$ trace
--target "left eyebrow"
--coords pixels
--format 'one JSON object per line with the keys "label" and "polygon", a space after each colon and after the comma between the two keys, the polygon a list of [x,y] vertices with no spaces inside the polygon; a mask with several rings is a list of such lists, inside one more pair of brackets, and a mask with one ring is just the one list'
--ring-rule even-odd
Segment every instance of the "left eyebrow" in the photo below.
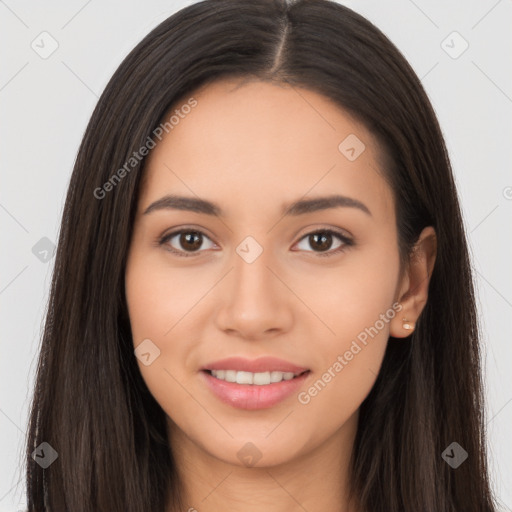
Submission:
{"label": "left eyebrow", "polygon": [[[372,215],[368,207],[359,200],[345,196],[339,195],[332,195],[330,196],[298,200],[290,204],[285,204],[282,208],[282,215],[296,216],[323,210],[339,207],[349,207],[356,208],[371,216]],[[143,215],[148,214],[154,211],[165,209],[173,209],[190,211],[203,214],[215,216],[224,216],[223,212],[220,206],[212,202],[198,198],[183,196],[171,195],[167,195],[152,203],[144,210]]]}
{"label": "left eyebrow", "polygon": [[294,216],[337,207],[350,207],[359,209],[369,215],[372,216],[372,215],[368,207],[360,201],[356,199],[341,195],[330,195],[332,196],[320,197],[304,200],[299,200],[283,207],[283,214]]}

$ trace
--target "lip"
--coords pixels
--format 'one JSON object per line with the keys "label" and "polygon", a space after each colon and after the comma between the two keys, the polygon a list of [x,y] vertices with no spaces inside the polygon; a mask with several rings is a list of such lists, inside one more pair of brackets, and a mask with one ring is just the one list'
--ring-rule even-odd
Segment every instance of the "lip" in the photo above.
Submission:
{"label": "lip", "polygon": [[[239,409],[252,410],[271,408],[298,391],[311,372],[307,371],[292,379],[266,385],[256,385],[232,383],[218,379],[212,375],[205,369],[199,372],[208,387],[219,400],[226,404]],[[249,370],[239,370],[242,371],[251,371]],[[236,369],[232,367],[228,369]]]}
{"label": "lip", "polygon": [[243,371],[255,373],[261,372],[272,371],[291,372],[295,374],[299,374],[309,369],[307,368],[298,366],[282,359],[267,356],[252,360],[241,357],[233,357],[227,358],[206,364],[200,370],[230,370]]}

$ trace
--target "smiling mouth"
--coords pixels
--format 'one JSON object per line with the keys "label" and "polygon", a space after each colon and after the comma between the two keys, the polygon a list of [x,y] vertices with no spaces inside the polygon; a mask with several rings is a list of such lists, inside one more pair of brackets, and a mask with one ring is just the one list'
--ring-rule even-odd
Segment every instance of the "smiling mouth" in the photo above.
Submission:
{"label": "smiling mouth", "polygon": [[288,381],[310,372],[310,369],[299,373],[275,371],[259,372],[250,372],[227,369],[225,370],[202,370],[206,373],[219,380],[227,382],[245,385],[262,386]]}

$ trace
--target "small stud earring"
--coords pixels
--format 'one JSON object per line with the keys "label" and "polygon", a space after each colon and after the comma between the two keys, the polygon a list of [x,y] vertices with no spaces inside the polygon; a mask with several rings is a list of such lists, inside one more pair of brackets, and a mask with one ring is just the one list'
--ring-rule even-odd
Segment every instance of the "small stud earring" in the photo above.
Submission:
{"label": "small stud earring", "polygon": [[409,322],[407,319],[403,318],[403,328],[407,330],[413,330],[414,328],[414,324],[413,322]]}

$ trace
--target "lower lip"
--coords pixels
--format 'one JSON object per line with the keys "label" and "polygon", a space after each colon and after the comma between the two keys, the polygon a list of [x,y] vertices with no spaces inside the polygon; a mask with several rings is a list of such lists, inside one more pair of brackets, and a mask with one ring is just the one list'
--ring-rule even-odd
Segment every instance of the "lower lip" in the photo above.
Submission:
{"label": "lower lip", "polygon": [[266,385],[257,385],[241,384],[229,382],[215,378],[208,372],[204,370],[200,372],[205,380],[211,391],[223,402],[239,409],[253,410],[269,408],[284,400],[298,390],[310,373],[310,370],[299,376],[292,379]]}

